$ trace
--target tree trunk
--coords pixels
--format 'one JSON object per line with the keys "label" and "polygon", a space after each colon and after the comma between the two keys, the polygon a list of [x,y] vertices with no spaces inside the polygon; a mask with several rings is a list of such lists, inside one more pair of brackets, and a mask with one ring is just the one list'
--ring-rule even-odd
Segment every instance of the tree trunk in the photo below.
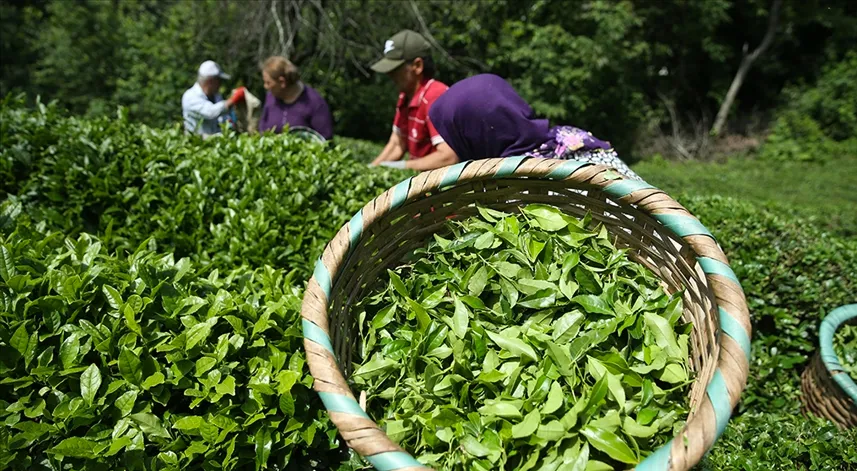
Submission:
{"label": "tree trunk", "polygon": [[769,16],[769,21],[767,31],[760,45],[749,55],[745,54],[735,76],[716,116],[714,124],[711,130],[712,135],[717,136],[720,134],[724,126],[730,110],[747,74],[755,61],[765,52],[772,42],[777,27],[782,0],[773,0]]}

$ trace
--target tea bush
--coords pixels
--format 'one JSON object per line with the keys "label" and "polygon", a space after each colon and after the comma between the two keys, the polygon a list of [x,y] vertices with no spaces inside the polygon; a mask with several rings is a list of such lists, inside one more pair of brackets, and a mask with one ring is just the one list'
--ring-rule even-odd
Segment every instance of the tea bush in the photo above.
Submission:
{"label": "tea bush", "polygon": [[[29,111],[8,98],[0,111],[0,239],[0,468],[59,469],[60,455],[67,469],[241,469],[265,465],[271,469],[362,469],[361,463],[341,451],[341,444],[310,387],[297,328],[300,293],[325,243],[361,206],[409,174],[365,166],[378,147],[339,139],[332,148],[309,144],[283,136],[252,137],[229,135],[201,142],[174,129],[158,130],[133,124],[121,113],[110,119],[69,119],[48,104]],[[853,302],[857,286],[857,241],[850,232],[828,230],[829,214],[822,197],[796,211],[715,195],[733,182],[717,182],[708,187],[669,183],[680,175],[661,172],[664,185],[717,236],[746,292],[753,322],[753,355],[748,386],[727,430],[699,467],[703,469],[840,469],[856,463],[855,432],[840,431],[824,421],[803,417],[799,410],[799,375],[814,350],[820,319],[838,305]],[[790,171],[823,191],[846,170],[820,168],[819,172]],[[757,197],[782,195],[780,186],[756,184]],[[848,194],[837,195],[836,208],[847,208]],[[726,178],[745,173],[755,162],[749,161]]]}

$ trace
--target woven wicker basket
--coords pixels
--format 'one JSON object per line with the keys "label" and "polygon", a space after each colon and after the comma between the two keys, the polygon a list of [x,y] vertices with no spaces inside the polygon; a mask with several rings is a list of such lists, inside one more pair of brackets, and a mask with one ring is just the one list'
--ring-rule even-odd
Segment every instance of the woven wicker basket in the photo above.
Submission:
{"label": "woven wicker basket", "polygon": [[801,379],[803,413],[809,412],[832,421],[842,428],[857,427],[857,385],[840,364],[833,347],[833,339],[835,331],[843,324],[857,324],[857,304],[851,304],[834,309],[822,322],[819,335],[820,351],[816,353],[803,373]]}
{"label": "woven wicker basket", "polygon": [[433,233],[442,230],[447,218],[466,218],[477,214],[475,204],[512,212],[525,203],[548,203],[579,217],[591,211],[593,221],[602,223],[622,247],[629,248],[632,258],[650,268],[673,293],[683,289],[684,320],[693,322],[690,364],[696,375],[690,394],[691,413],[682,433],[644,460],[636,470],[685,470],[696,464],[723,431],[747,381],[751,330],[745,296],[721,249],[707,229],[682,206],[661,191],[641,181],[625,179],[608,167],[570,160],[512,157],[465,162],[407,179],[370,202],[339,231],[325,249],[308,284],[302,304],[304,344],[315,387],[346,443],[381,471],[414,471],[427,469],[394,443],[361,408],[345,381],[355,357],[357,319],[349,311],[384,269],[396,265],[407,252],[427,244]]}

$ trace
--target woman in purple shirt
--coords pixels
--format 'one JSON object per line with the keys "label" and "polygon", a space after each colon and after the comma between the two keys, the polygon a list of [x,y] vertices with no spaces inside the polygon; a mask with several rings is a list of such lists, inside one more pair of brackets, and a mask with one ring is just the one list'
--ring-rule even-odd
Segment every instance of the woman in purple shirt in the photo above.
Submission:
{"label": "woman in purple shirt", "polygon": [[496,157],[527,156],[585,161],[612,167],[626,177],[641,180],[619,157],[609,142],[598,139],[588,132],[572,126],[560,126],[550,127],[547,119],[536,119],[532,107],[501,77],[490,74],[481,74],[463,80],[455,84],[435,101],[429,111],[429,120],[457,156],[458,161],[462,161]]}
{"label": "woman in purple shirt", "polygon": [[261,133],[272,129],[275,133],[281,133],[285,124],[291,127],[307,127],[312,129],[328,140],[333,137],[333,128],[332,117],[327,103],[316,90],[304,84],[300,79],[298,68],[287,59],[279,56],[274,56],[267,59],[263,66],[263,75],[264,87],[268,91],[259,121],[258,128]]}

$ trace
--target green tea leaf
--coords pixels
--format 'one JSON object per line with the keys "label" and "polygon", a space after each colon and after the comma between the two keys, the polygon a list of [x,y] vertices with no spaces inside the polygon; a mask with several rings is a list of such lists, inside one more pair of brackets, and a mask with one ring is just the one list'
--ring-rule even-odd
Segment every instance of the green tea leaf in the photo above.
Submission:
{"label": "green tea leaf", "polygon": [[211,330],[219,319],[215,317],[195,325],[188,330],[186,334],[186,340],[185,351],[190,350],[202,342],[205,341],[210,334]]}
{"label": "green tea leaf", "polygon": [[593,447],[605,453],[612,458],[623,463],[634,464],[639,462],[638,458],[628,445],[618,436],[614,433],[587,425],[579,431]]}
{"label": "green tea leaf", "polygon": [[664,350],[670,358],[676,358],[681,356],[681,351],[677,343],[674,330],[671,327],[666,319],[657,314],[650,312],[646,312],[643,316],[647,327],[651,331],[655,338],[658,346]]}
{"label": "green tea leaf", "polygon": [[578,334],[580,328],[584,321],[585,317],[583,313],[575,310],[564,315],[555,322],[552,336],[554,341],[559,344],[563,344],[567,342]]}
{"label": "green tea leaf", "polygon": [[145,434],[152,437],[160,437],[170,439],[171,437],[168,431],[163,426],[159,418],[152,414],[145,413],[130,414],[130,418],[139,426],[141,431]]}
{"label": "green tea leaf", "polygon": [[103,285],[102,290],[109,304],[113,310],[119,310],[123,303],[123,300],[121,295],[117,289],[111,286],[107,285]]}
{"label": "green tea leaf", "polygon": [[267,427],[263,427],[254,435],[255,459],[255,467],[256,471],[267,467],[267,463],[271,453],[272,443],[273,443],[271,431]]}
{"label": "green tea leaf", "polygon": [[657,377],[661,380],[673,384],[683,383],[689,379],[685,370],[681,365],[674,363],[669,363]]}
{"label": "green tea leaf", "polygon": [[91,364],[82,374],[80,378],[80,387],[81,395],[88,405],[91,406],[102,383],[101,372],[95,364]]}
{"label": "green tea leaf", "polygon": [[16,276],[16,270],[13,257],[10,251],[5,244],[0,244],[0,276],[4,281],[8,283],[12,276]]}
{"label": "green tea leaf", "polygon": [[563,214],[556,208],[552,206],[537,204],[532,204],[526,206],[523,210],[524,213],[534,218],[537,226],[545,230],[553,232],[558,231],[568,226]]}
{"label": "green tea leaf", "polygon": [[71,437],[63,440],[55,446],[47,450],[47,453],[68,457],[88,459],[94,459],[96,456],[95,450],[98,444],[94,441],[85,438],[75,437]]}
{"label": "green tea leaf", "polygon": [[126,417],[132,412],[135,405],[138,393],[134,390],[131,390],[124,393],[116,399],[114,404],[120,412],[121,417]]}
{"label": "green tea leaf", "polygon": [[141,387],[145,390],[147,390],[159,385],[163,384],[165,379],[164,374],[160,372],[156,372],[151,375],[142,383]]}
{"label": "green tea leaf", "polygon": [[379,311],[374,317],[372,321],[372,327],[376,329],[381,329],[391,322],[393,320],[396,313],[396,304],[391,304],[384,308]]}
{"label": "green tea leaf", "polygon": [[537,436],[542,439],[552,441],[558,441],[566,435],[566,429],[558,420],[553,420],[545,424],[540,425],[536,433]]}
{"label": "green tea leaf", "polygon": [[182,431],[187,431],[199,429],[204,420],[201,416],[184,416],[179,419],[171,427]]}
{"label": "green tea leaf", "polygon": [[476,296],[481,295],[487,285],[489,278],[489,269],[483,264],[470,279],[468,285],[469,294]]}
{"label": "green tea leaf", "polygon": [[471,314],[469,309],[460,301],[458,297],[454,297],[454,302],[455,308],[453,317],[452,328],[456,336],[461,339],[465,338],[469,326],[469,322]]}
{"label": "green tea leaf", "polygon": [[486,330],[486,333],[491,340],[502,349],[516,356],[522,357],[526,357],[534,361],[538,361],[538,357],[532,347],[518,338],[513,336],[506,331],[497,334]]}
{"label": "green tea leaf", "polygon": [[119,356],[118,363],[119,370],[125,380],[134,385],[140,385],[142,378],[142,365],[139,357],[130,350],[122,346]]}
{"label": "green tea leaf", "polygon": [[235,379],[232,375],[228,375],[222,382],[215,387],[216,393],[223,395],[230,395],[235,396],[235,391],[236,383]]}
{"label": "green tea leaf", "polygon": [[398,274],[388,269],[388,273],[390,277],[391,283],[393,287],[400,296],[404,297],[408,297],[409,293],[404,283],[401,279]]}
{"label": "green tea leaf", "polygon": [[491,232],[485,232],[475,240],[474,248],[481,250],[489,248],[493,245],[494,241],[494,234]]}
{"label": "green tea leaf", "polygon": [[520,306],[535,309],[542,309],[553,306],[556,300],[556,292],[553,290],[542,290],[526,298],[518,303]]}
{"label": "green tea leaf", "polygon": [[566,459],[566,463],[568,463],[569,471],[585,471],[587,464],[589,460],[589,444],[585,442],[578,453],[572,453],[571,460]]}
{"label": "green tea leaf", "polygon": [[494,401],[489,404],[484,405],[478,409],[479,413],[486,416],[494,416],[513,419],[518,419],[522,417],[520,410],[522,406],[522,403],[499,401]]}
{"label": "green tea leaf", "polygon": [[580,295],[570,299],[574,302],[582,306],[588,313],[599,314],[614,315],[615,314],[606,301],[600,297],[592,295]]}
{"label": "green tea leaf", "polygon": [[540,413],[536,408],[524,417],[523,421],[512,426],[512,438],[525,438],[530,436],[535,433],[539,426],[541,419]]}
{"label": "green tea leaf", "polygon": [[626,416],[623,422],[623,428],[624,432],[633,437],[648,438],[654,435],[658,431],[657,427],[644,426],[639,424],[630,417]]}
{"label": "green tea leaf", "polygon": [[491,453],[491,449],[485,446],[472,436],[468,435],[461,440],[461,445],[466,452],[474,456],[479,457],[484,457]]}
{"label": "green tea leaf", "polygon": [[29,344],[30,335],[29,334],[26,327],[26,321],[18,327],[13,335],[9,341],[9,345],[19,352],[22,356],[26,355]]}
{"label": "green tea leaf", "polygon": [[558,381],[554,381],[551,386],[551,388],[547,398],[542,408],[542,414],[547,415],[551,414],[559,409],[563,404],[564,397],[560,383]]}
{"label": "green tea leaf", "polygon": [[398,363],[391,359],[379,356],[375,356],[368,362],[364,364],[353,373],[353,376],[358,377],[362,376],[363,377],[370,378],[382,374],[387,371],[398,365]]}
{"label": "green tea leaf", "polygon": [[76,364],[80,349],[80,343],[78,333],[72,333],[65,338],[61,344],[59,354],[62,365],[64,369],[70,369]]}

